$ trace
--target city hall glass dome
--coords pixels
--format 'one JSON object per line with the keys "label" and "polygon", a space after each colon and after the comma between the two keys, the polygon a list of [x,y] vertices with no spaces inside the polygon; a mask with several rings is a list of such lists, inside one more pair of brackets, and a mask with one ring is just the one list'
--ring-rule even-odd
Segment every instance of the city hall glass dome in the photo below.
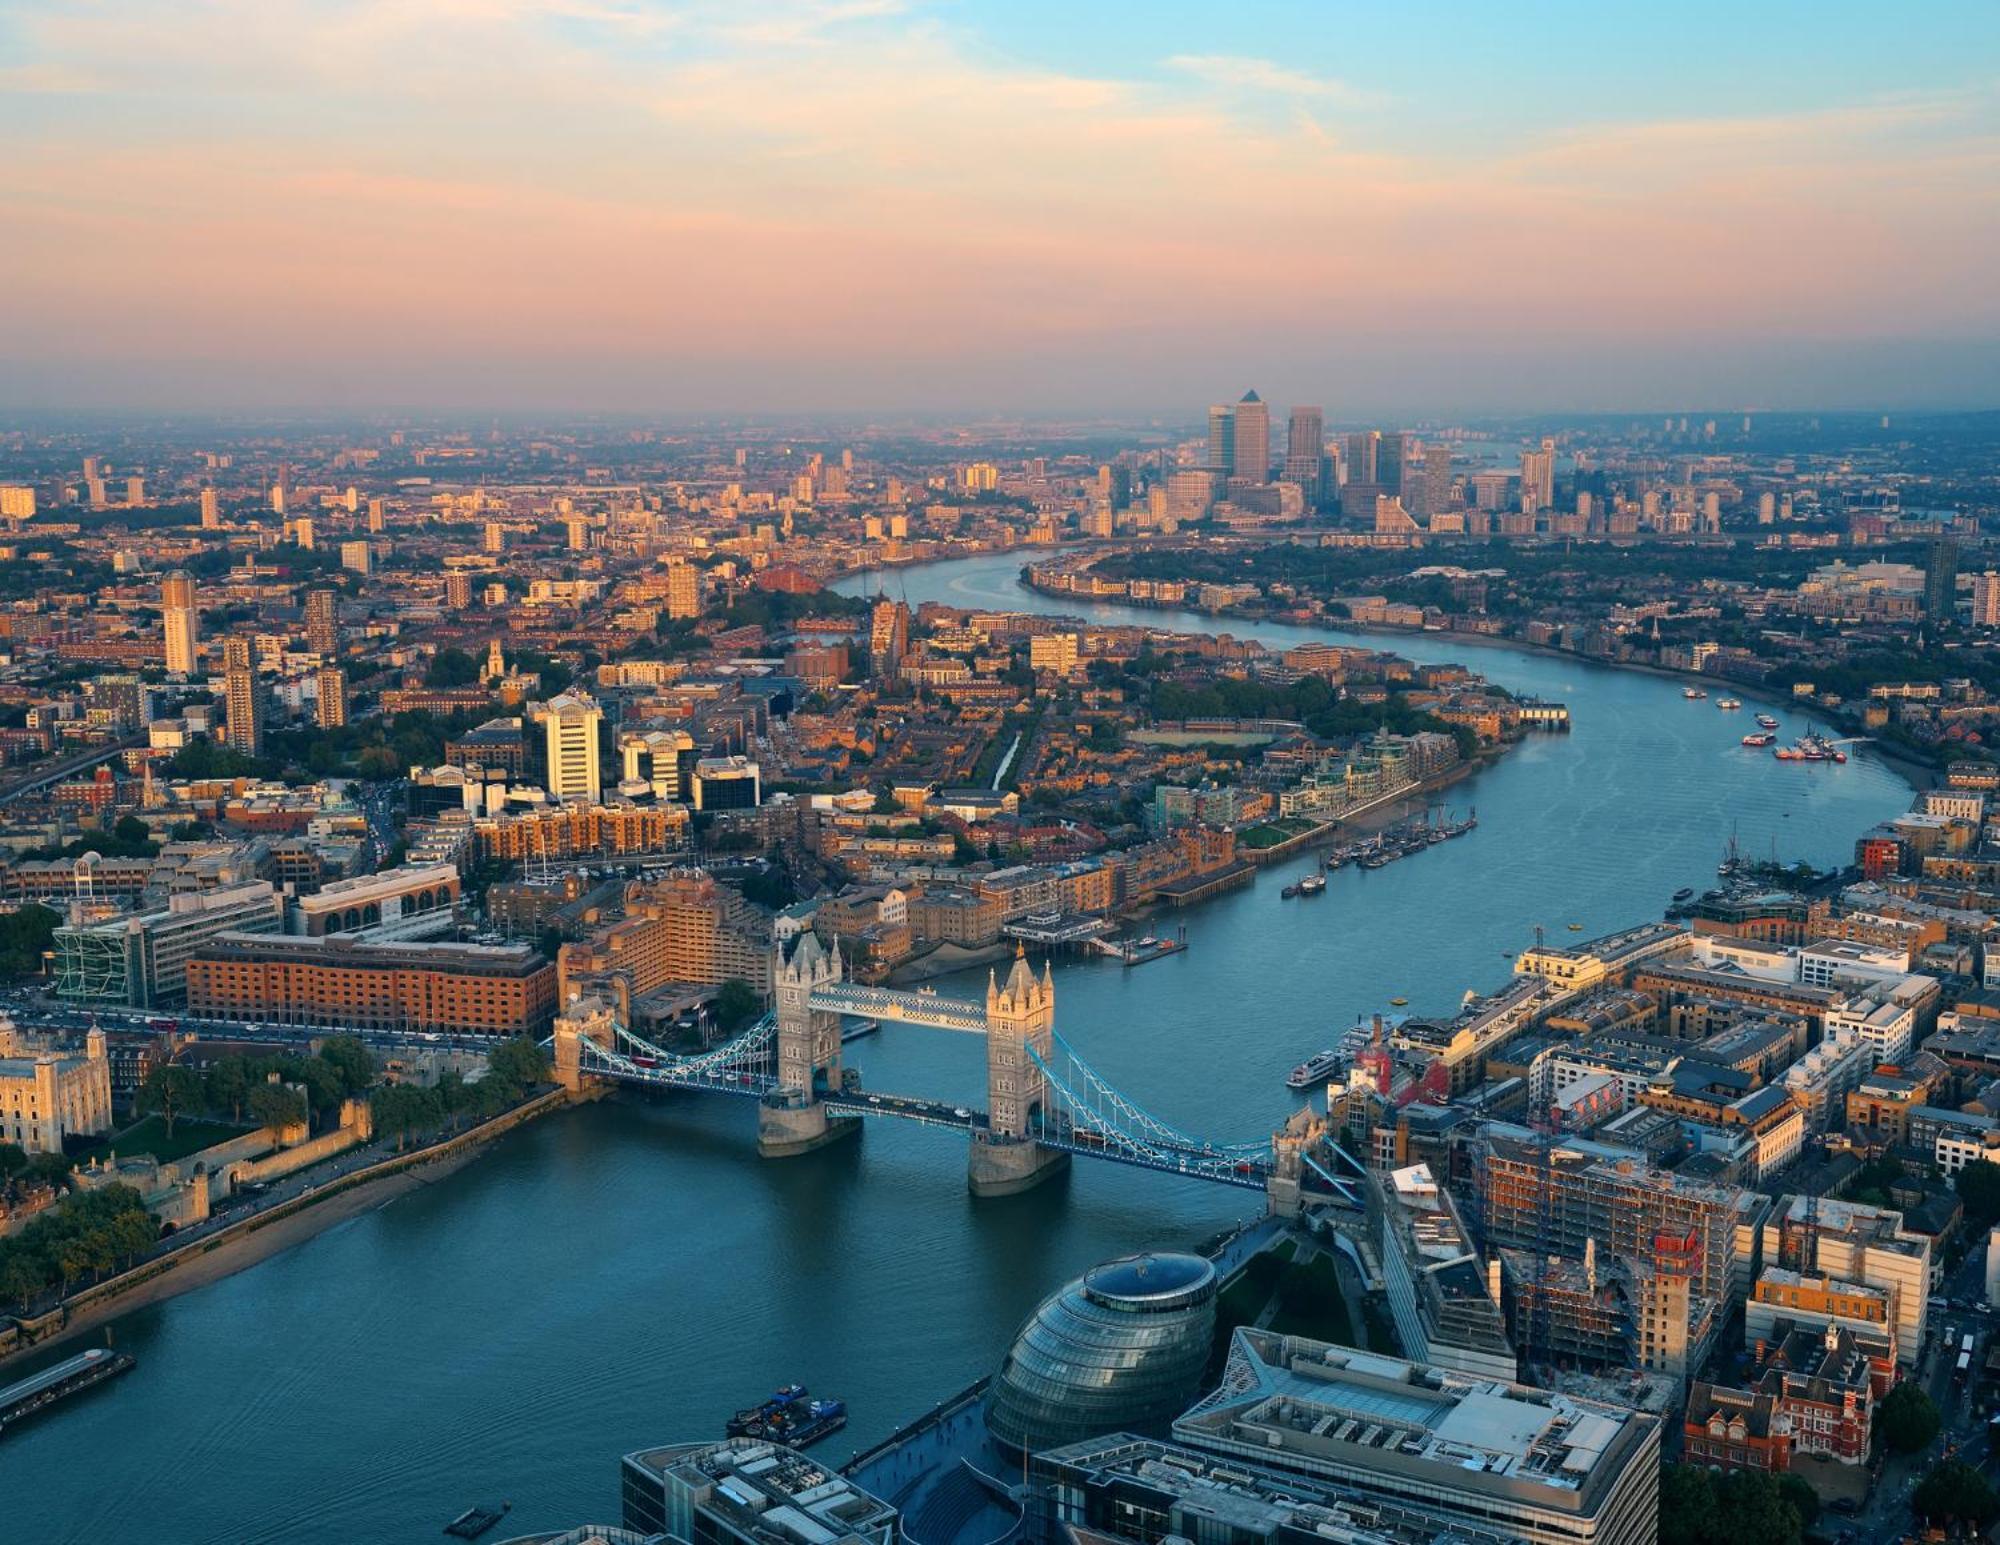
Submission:
{"label": "city hall glass dome", "polygon": [[1113,1431],[1161,1431],[1196,1397],[1213,1341],[1217,1279],[1212,1263],[1196,1255],[1148,1252],[1099,1265],[1046,1300],[1018,1333],[991,1387],[985,1416],[994,1440],[1011,1454],[1057,1446]]}

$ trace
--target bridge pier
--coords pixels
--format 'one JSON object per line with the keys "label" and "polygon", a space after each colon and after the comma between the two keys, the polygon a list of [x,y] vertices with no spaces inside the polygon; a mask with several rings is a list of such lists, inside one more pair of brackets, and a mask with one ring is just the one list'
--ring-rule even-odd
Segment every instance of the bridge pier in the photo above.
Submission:
{"label": "bridge pier", "polygon": [[776,1094],[758,1106],[758,1152],[763,1158],[785,1158],[803,1155],[856,1135],[862,1126],[860,1117],[831,1115],[821,1101],[794,1102]]}
{"label": "bridge pier", "polygon": [[997,1138],[977,1131],[972,1135],[968,1164],[968,1188],[975,1197],[1000,1197],[1022,1193],[1068,1170],[1070,1154],[1042,1147],[1030,1140]]}

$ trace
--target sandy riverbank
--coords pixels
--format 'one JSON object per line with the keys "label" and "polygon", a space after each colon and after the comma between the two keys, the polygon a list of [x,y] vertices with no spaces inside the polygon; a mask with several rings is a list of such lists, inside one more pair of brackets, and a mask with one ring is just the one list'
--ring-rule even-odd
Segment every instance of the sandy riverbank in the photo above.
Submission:
{"label": "sandy riverbank", "polygon": [[334,1177],[302,1204],[298,1198],[282,1204],[267,1221],[237,1220],[224,1234],[196,1241],[138,1270],[149,1273],[127,1286],[72,1308],[62,1329],[0,1355],[0,1367],[28,1355],[73,1344],[105,1322],[235,1274],[342,1223],[386,1205],[411,1192],[446,1179],[479,1156],[495,1140],[528,1121],[565,1106],[558,1090],[446,1140],[434,1155],[388,1156],[371,1168],[388,1167],[386,1172],[366,1178]]}
{"label": "sandy riverbank", "polygon": [[478,1156],[484,1145],[472,1145],[442,1158],[334,1192],[314,1204],[296,1210],[260,1228],[230,1236],[204,1248],[194,1247],[167,1270],[115,1296],[75,1311],[61,1332],[0,1356],[0,1367],[33,1353],[51,1352],[83,1339],[106,1322],[223,1279],[351,1219],[389,1204],[399,1197],[450,1176]]}

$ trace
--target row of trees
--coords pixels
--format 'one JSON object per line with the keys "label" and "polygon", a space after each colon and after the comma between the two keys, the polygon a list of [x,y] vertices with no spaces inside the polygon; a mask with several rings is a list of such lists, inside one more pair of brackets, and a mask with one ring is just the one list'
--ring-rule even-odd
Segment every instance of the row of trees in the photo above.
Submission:
{"label": "row of trees", "polygon": [[498,1045],[489,1053],[487,1073],[475,1082],[467,1082],[455,1072],[445,1073],[433,1087],[389,1083],[373,1091],[370,1107],[378,1136],[394,1136],[400,1151],[411,1137],[456,1129],[470,1121],[484,1120],[504,1112],[549,1077],[549,1062],[537,1044],[527,1037],[515,1037]]}
{"label": "row of trees", "polygon": [[53,1287],[66,1294],[77,1281],[98,1278],[125,1267],[149,1250],[159,1237],[159,1227],[135,1190],[121,1184],[73,1195],[53,1209],[33,1219],[20,1233],[0,1240],[0,1302],[10,1306],[27,1306]]}
{"label": "row of trees", "polygon": [[176,1062],[154,1067],[141,1090],[140,1109],[161,1115],[170,1139],[177,1119],[205,1115],[241,1124],[247,1118],[261,1126],[276,1128],[310,1118],[322,1122],[336,1111],[344,1099],[364,1093],[374,1082],[377,1067],[370,1051],[357,1037],[330,1037],[312,1057],[279,1052],[268,1056],[229,1056],[215,1060],[203,1074]]}

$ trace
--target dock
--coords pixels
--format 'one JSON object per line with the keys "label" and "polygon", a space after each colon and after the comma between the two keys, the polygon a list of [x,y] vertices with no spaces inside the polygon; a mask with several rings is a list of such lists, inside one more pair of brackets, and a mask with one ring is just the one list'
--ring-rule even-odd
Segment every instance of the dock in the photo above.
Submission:
{"label": "dock", "polygon": [[0,1389],[0,1435],[22,1420],[66,1398],[132,1369],[136,1361],[131,1355],[97,1347],[70,1358],[28,1378]]}

